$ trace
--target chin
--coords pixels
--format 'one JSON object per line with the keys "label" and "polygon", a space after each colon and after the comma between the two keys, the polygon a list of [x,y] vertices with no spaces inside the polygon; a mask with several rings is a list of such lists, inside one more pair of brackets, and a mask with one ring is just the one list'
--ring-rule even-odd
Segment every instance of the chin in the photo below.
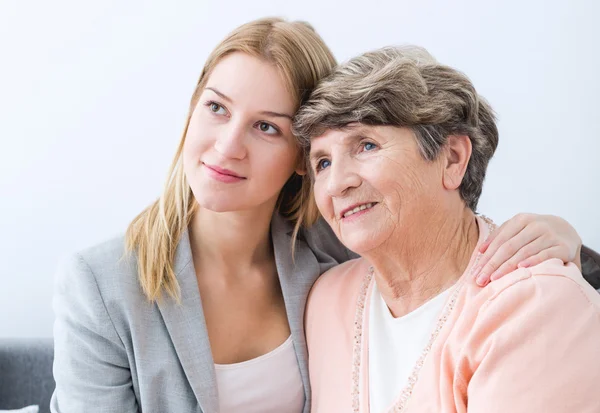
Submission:
{"label": "chin", "polygon": [[240,204],[239,199],[237,200],[231,199],[230,197],[220,196],[202,196],[200,197],[196,197],[196,202],[203,208],[215,212],[230,212],[239,210],[243,209],[244,206]]}

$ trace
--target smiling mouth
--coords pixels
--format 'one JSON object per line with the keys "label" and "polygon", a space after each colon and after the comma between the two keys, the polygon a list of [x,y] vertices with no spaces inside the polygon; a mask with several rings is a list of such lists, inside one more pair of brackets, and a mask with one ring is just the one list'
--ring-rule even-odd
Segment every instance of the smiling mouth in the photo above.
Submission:
{"label": "smiling mouth", "polygon": [[346,218],[353,215],[357,213],[371,208],[377,204],[375,203],[366,203],[368,204],[363,204],[356,207],[343,213],[342,218]]}

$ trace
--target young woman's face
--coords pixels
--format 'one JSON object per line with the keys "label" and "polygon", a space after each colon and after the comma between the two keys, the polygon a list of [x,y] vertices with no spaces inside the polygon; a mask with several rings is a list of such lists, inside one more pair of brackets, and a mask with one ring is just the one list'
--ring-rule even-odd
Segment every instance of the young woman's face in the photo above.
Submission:
{"label": "young woman's face", "polygon": [[191,117],[183,149],[183,165],[187,180],[197,201],[202,207],[218,212],[249,210],[262,207],[274,207],[281,189],[295,170],[301,172],[300,151],[290,130],[296,105],[276,67],[258,58],[239,52],[224,57],[212,71]]}

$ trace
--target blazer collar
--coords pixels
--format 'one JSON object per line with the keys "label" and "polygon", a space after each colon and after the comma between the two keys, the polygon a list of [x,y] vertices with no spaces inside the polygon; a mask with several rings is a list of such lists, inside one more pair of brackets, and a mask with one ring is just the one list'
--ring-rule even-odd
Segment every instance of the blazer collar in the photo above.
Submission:
{"label": "blazer collar", "polygon": [[176,250],[174,269],[179,283],[181,294],[181,305],[169,297],[165,297],[157,303],[183,369],[201,408],[203,413],[218,413],[218,396],[215,370],[198,285],[193,263],[188,230],[182,236]]}

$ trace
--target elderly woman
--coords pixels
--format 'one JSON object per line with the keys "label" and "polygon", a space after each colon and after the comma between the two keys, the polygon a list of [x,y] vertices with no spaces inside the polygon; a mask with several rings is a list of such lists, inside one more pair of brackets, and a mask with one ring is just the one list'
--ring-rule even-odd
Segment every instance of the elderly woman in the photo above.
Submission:
{"label": "elderly woman", "polygon": [[497,146],[498,134],[492,109],[462,73],[437,63],[422,49],[387,48],[360,56],[343,65],[317,88],[296,119],[295,133],[310,146],[310,166],[318,208],[341,241],[363,257],[334,267],[318,280],[309,297],[306,320],[313,413],[366,412],[573,413],[600,412],[600,296],[582,277],[577,266],[552,259],[531,267],[523,266],[483,289],[476,284],[474,275],[479,271],[479,249],[495,226],[491,220],[476,214],[487,165]]}

